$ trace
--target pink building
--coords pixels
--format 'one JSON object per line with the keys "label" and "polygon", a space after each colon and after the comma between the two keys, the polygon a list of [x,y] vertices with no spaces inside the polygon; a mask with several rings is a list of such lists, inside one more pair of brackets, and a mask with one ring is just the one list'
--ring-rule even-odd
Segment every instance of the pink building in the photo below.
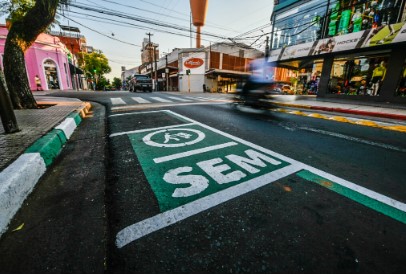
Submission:
{"label": "pink building", "polygon": [[[72,89],[72,83],[71,74],[69,66],[68,55],[70,52],[64,44],[60,42],[59,38],[46,34],[40,34],[34,44],[26,51],[25,55],[26,67],[31,90],[36,91],[37,89],[35,81],[35,76],[38,75],[41,80],[43,90],[59,89],[63,90]],[[8,31],[5,25],[0,25],[0,53],[1,69],[3,69],[3,58],[6,39]]]}

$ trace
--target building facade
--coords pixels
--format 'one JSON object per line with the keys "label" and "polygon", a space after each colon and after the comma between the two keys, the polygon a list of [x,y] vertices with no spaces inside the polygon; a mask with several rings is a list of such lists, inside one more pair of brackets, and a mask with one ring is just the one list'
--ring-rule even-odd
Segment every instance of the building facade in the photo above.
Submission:
{"label": "building facade", "polygon": [[271,18],[273,26],[269,56],[269,61],[275,63],[277,67],[274,73],[275,79],[290,85],[293,92],[297,94],[306,94],[313,93],[320,97],[347,98],[365,100],[406,103],[406,26],[405,22],[406,16],[405,1],[399,0],[280,0],[275,3],[274,11]]}
{"label": "building facade", "polygon": [[[69,64],[68,56],[70,53],[69,49],[56,37],[46,34],[40,34],[34,43],[25,53],[25,58],[27,74],[31,90],[36,91],[37,87],[35,80],[37,74],[41,82],[43,90],[60,89],[72,89],[72,82]],[[0,25],[0,53],[1,57],[0,60],[1,68],[3,68],[3,62],[4,48],[8,32],[8,31],[5,25]]]}
{"label": "building facade", "polygon": [[92,86],[88,83],[92,80],[87,79],[85,74],[81,68],[79,68],[79,64],[78,60],[81,59],[83,60],[83,53],[89,53],[93,51],[92,47],[88,47],[86,37],[80,34],[80,29],[76,27],[67,26],[59,25],[61,29],[60,31],[53,31],[49,33],[52,35],[58,37],[61,42],[67,46],[71,53],[68,56],[70,71],[71,71],[72,87],[77,90],[81,89],[85,90]]}
{"label": "building facade", "polygon": [[151,75],[157,84],[157,89],[163,91],[202,92],[214,92],[233,93],[243,84],[251,73],[249,70],[249,63],[253,60],[264,56],[264,52],[252,48],[244,44],[230,43],[218,43],[208,47],[196,48],[174,48],[171,53],[166,53],[154,62],[144,64],[138,67],[122,71],[122,79],[124,80],[134,73],[138,73]]}

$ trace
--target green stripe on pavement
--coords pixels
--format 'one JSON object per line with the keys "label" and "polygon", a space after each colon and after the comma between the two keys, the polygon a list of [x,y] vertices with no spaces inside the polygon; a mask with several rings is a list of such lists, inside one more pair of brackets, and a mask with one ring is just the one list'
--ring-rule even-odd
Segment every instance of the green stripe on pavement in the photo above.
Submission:
{"label": "green stripe on pavement", "polygon": [[406,213],[402,211],[387,204],[381,202],[355,191],[331,181],[306,170],[299,171],[296,175],[304,179],[318,184],[331,190],[352,200],[383,214],[401,222],[406,224]]}
{"label": "green stripe on pavement", "polygon": [[46,165],[47,166],[51,165],[54,160],[60,153],[64,144],[68,141],[63,131],[59,129],[54,129],[48,133],[44,136],[38,140],[25,151],[25,153],[40,153]]}
{"label": "green stripe on pavement", "polygon": [[[268,173],[281,169],[289,165],[288,163],[262,152],[261,154],[273,160],[278,164],[270,164],[269,160],[258,160],[261,164],[252,164],[252,169],[257,171],[248,171],[229,159],[237,157],[248,158],[247,151],[254,150],[249,146],[239,143],[232,146],[173,159],[168,161],[160,162],[155,162],[154,160],[162,157],[171,156],[184,152],[192,150],[199,150],[203,148],[207,148],[214,145],[224,144],[234,141],[229,138],[206,129],[198,125],[188,125],[187,129],[181,128],[175,128],[166,130],[129,134],[128,136],[146,177],[158,201],[161,212],[167,211],[242,183],[256,178]],[[159,134],[151,136],[151,141],[162,144],[165,133],[175,133],[190,134],[189,140],[195,139],[197,135],[189,130],[204,133],[205,136],[203,140],[197,143],[179,147],[156,147],[148,145],[144,142],[145,137],[155,132]],[[188,195],[175,195],[176,193],[192,189],[191,186],[206,186],[198,192]],[[221,182],[216,176],[220,176],[225,182]]]}

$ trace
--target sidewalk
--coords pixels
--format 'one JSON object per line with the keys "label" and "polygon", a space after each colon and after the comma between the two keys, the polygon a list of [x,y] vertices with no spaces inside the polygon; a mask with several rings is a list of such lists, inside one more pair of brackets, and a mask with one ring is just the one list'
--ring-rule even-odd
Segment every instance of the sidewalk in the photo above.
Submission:
{"label": "sidewalk", "polygon": [[343,99],[323,98],[318,98],[315,96],[273,95],[269,98],[273,103],[281,107],[288,107],[295,108],[316,110],[349,114],[385,118],[406,121],[406,104],[401,104],[378,102],[367,102]]}
{"label": "sidewalk", "polygon": [[37,103],[45,108],[32,110],[15,110],[18,125],[21,130],[20,132],[6,135],[2,126],[0,123],[0,150],[1,154],[0,163],[0,236],[5,231],[10,220],[18,210],[37,182],[61,151],[63,147],[83,118],[90,109],[91,105],[76,99],[43,97],[36,97]]}

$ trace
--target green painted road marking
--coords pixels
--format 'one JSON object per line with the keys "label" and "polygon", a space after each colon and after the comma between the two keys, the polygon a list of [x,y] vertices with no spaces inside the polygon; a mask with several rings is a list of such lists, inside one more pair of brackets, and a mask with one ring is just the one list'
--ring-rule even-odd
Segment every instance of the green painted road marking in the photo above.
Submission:
{"label": "green painted road marking", "polygon": [[302,178],[308,181],[316,183],[350,199],[381,213],[399,221],[406,224],[406,213],[400,210],[381,202],[371,198],[365,195],[338,184],[335,182],[326,179],[320,176],[305,170],[303,170],[296,174]]}
{"label": "green painted road marking", "polygon": [[[116,245],[120,248],[142,237],[242,195],[274,182],[285,177],[295,174],[307,180],[321,185],[352,200],[406,224],[406,204],[395,200],[373,191],[277,153],[216,129],[170,111],[162,111],[162,116],[169,115],[177,118],[186,124],[173,126],[136,130],[130,133],[113,133],[111,137],[123,135],[127,135],[140,162],[143,170],[158,200],[162,213],[138,222],[125,228],[118,233],[116,239]],[[137,116],[136,112],[127,114]]]}
{"label": "green painted road marking", "polygon": [[140,162],[145,175],[157,198],[162,212],[169,210],[201,198],[285,167],[290,164],[243,144],[232,141],[228,138],[197,125],[190,125],[186,128],[177,128],[132,134],[128,135],[134,150]]}

